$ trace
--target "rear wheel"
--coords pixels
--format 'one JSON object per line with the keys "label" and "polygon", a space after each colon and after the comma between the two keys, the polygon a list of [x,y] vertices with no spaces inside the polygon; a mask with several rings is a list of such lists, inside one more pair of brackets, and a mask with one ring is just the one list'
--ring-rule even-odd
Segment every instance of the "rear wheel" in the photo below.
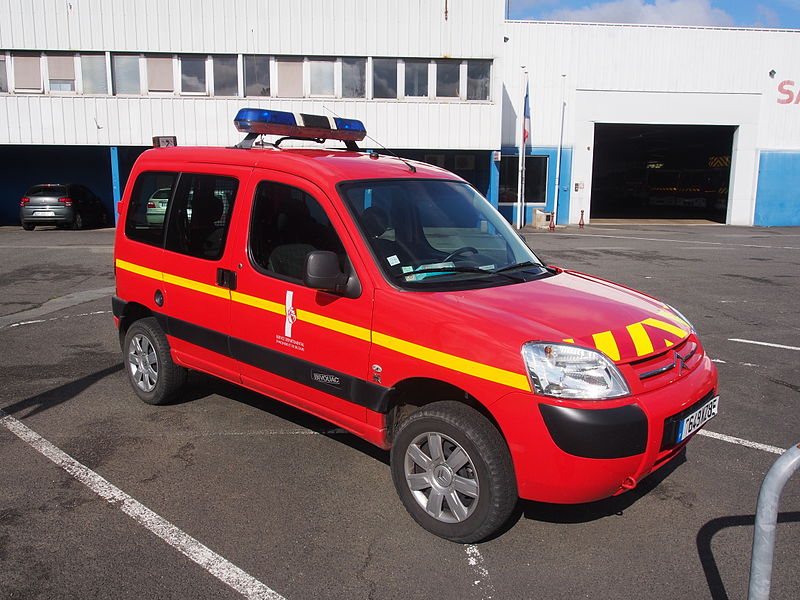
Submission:
{"label": "rear wheel", "polygon": [[34,230],[35,226],[34,224],[23,222],[22,224],[22,228],[26,231],[30,231]]}
{"label": "rear wheel", "polygon": [[80,212],[75,212],[72,224],[72,229],[79,230],[84,228],[84,221],[82,216]]}
{"label": "rear wheel", "polygon": [[503,438],[494,426],[476,410],[459,402],[443,401],[425,406],[411,415],[400,425],[391,450],[391,468],[394,483],[401,500],[409,513],[422,527],[438,536],[459,543],[477,542],[495,533],[507,522],[517,502],[516,482],[510,454]]}
{"label": "rear wheel", "polygon": [[136,394],[146,403],[155,405],[164,404],[174,399],[186,381],[187,370],[175,364],[172,359],[168,341],[157,321],[152,316],[135,322],[126,333],[124,345],[126,371]]}

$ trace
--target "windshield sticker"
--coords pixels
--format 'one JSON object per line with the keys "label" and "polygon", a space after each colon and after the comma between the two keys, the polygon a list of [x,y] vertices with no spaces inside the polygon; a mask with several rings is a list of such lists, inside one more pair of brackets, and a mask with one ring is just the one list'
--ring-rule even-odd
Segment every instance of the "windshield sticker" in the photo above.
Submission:
{"label": "windshield sticker", "polygon": [[444,273],[451,272],[455,267],[455,263],[451,262],[442,262],[438,263],[421,265],[414,271],[425,271],[424,273],[420,273],[408,275],[405,277],[406,281],[420,281],[428,277]]}
{"label": "windshield sticker", "polygon": [[388,262],[390,266],[397,266],[400,262],[399,258],[395,255],[394,255],[387,257],[387,262]]}

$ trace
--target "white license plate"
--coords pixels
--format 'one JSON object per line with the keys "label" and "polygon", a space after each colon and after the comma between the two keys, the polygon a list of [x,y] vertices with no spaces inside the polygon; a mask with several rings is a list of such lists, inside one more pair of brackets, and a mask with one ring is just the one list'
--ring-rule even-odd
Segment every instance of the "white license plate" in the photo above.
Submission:
{"label": "white license plate", "polygon": [[701,427],[711,419],[717,415],[718,409],[719,395],[715,397],[681,421],[680,420],[678,437],[676,443],[680,443]]}
{"label": "white license plate", "polygon": [[51,217],[55,216],[55,215],[54,211],[35,211],[32,216],[45,217]]}

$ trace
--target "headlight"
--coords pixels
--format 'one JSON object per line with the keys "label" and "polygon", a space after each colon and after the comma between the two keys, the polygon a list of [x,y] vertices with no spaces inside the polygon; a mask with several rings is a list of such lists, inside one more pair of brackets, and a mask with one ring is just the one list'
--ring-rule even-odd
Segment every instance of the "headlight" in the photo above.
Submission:
{"label": "headlight", "polygon": [[528,342],[522,346],[522,353],[530,382],[536,394],[560,398],[597,400],[621,397],[630,394],[627,384],[619,371],[611,360],[598,351],[567,344],[540,342]]}

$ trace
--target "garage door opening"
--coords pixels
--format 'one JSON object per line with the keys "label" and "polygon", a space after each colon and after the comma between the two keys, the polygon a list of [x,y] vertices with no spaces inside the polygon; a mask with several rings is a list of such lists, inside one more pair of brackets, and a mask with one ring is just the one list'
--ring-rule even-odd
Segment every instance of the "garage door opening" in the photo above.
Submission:
{"label": "garage door opening", "polygon": [[725,223],[726,218],[734,126],[645,125],[637,124],[599,124],[595,125],[593,175],[590,217],[595,218],[665,219],[703,219]]}

